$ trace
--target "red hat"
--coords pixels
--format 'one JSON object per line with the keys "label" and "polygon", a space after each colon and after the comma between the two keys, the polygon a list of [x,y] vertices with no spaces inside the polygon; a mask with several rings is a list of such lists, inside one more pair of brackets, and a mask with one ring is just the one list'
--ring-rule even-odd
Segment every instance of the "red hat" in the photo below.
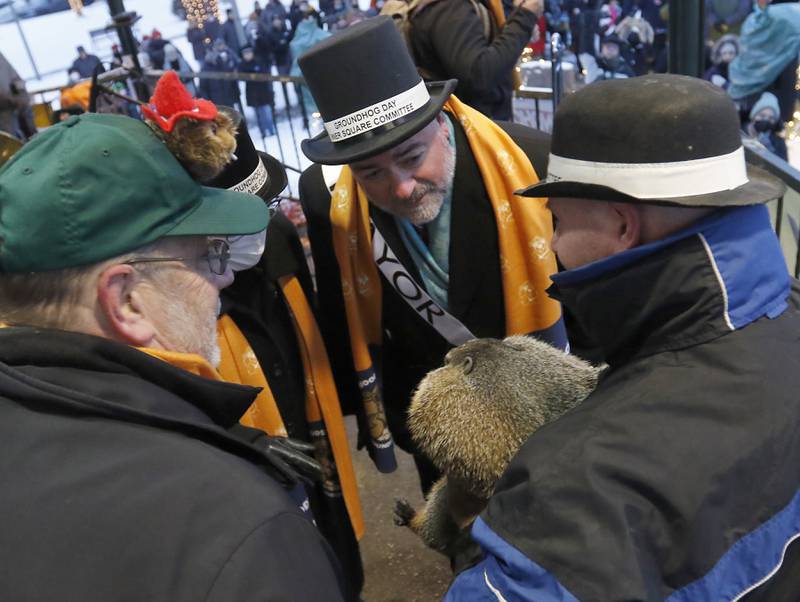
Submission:
{"label": "red hat", "polygon": [[141,105],[144,116],[158,124],[160,128],[169,134],[179,119],[186,118],[198,121],[211,121],[215,119],[218,111],[216,105],[209,100],[193,98],[184,86],[175,71],[167,71],[158,81],[149,105]]}

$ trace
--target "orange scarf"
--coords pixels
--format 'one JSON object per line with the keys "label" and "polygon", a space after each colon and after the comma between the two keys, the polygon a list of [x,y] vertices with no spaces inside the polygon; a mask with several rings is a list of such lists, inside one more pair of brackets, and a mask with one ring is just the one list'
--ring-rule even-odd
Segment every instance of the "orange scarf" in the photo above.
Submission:
{"label": "orange scarf", "polygon": [[306,384],[306,412],[311,436],[317,452],[317,458],[323,466],[323,486],[329,496],[343,495],[344,500],[356,538],[360,540],[364,531],[364,525],[357,484],[337,391],[325,346],[316,321],[300,284],[295,276],[280,278],[279,283],[286,299],[294,322],[302,357]]}
{"label": "orange scarf", "polygon": [[287,433],[273,395],[265,378],[264,373],[256,356],[244,335],[229,316],[224,315],[218,319],[217,328],[218,341],[221,351],[220,374],[225,381],[261,387],[261,391],[240,421],[243,425],[260,429],[272,436],[286,437]]}
{"label": "orange scarf", "polygon": [[[555,259],[549,247],[552,236],[552,219],[543,199],[519,198],[514,192],[539,180],[528,157],[499,126],[482,114],[451,96],[444,108],[460,122],[478,166],[495,215],[498,233],[506,324],[506,335],[531,333],[554,325],[561,316],[560,305],[545,294],[550,282],[549,275],[557,271]],[[380,391],[376,385],[376,373],[369,347],[380,345],[382,340],[381,285],[373,254],[368,201],[348,167],[344,167],[332,194],[330,214],[334,249],[339,267],[352,353],[365,407],[376,466],[382,470],[381,462],[391,462],[383,454],[393,453]]]}
{"label": "orange scarf", "polygon": [[176,352],[152,348],[135,347],[140,351],[194,374],[211,380],[222,381],[223,379],[215,368],[204,358],[196,354]]}
{"label": "orange scarf", "polygon": [[[327,495],[334,497],[342,496],[356,537],[360,540],[364,532],[364,524],[356,480],[337,392],[325,348],[312,312],[301,286],[295,277],[285,277],[279,281],[293,319],[305,375],[306,395],[306,415],[316,458],[323,468],[323,487]],[[258,428],[273,436],[288,436],[279,410],[259,362],[245,336],[231,318],[225,314],[218,321],[218,339],[221,351],[220,373],[226,381],[262,387],[262,391],[240,421],[244,425]]]}

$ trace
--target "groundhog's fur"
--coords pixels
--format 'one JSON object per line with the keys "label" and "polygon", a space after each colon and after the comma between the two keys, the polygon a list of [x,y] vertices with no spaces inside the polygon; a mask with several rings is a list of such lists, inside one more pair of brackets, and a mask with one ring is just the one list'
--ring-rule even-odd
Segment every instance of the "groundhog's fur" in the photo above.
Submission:
{"label": "groundhog's fur", "polygon": [[150,120],[145,120],[158,137],[162,139],[172,153],[190,174],[193,178],[203,183],[211,181],[222,172],[226,165],[231,162],[236,146],[236,125],[229,115],[220,110],[213,121],[202,121],[186,118],[178,120],[170,133],[166,132]]}
{"label": "groundhog's fur", "polygon": [[503,340],[478,338],[448,352],[443,367],[429,373],[420,384],[411,402],[408,421],[413,440],[444,476],[431,490],[424,509],[417,513],[404,501],[397,501],[396,523],[408,526],[422,538],[428,546],[455,557],[469,540],[468,530],[477,515],[483,510],[500,476],[521,445],[534,431],[577,405],[595,388],[599,370],[575,357],[530,337],[512,336]]}

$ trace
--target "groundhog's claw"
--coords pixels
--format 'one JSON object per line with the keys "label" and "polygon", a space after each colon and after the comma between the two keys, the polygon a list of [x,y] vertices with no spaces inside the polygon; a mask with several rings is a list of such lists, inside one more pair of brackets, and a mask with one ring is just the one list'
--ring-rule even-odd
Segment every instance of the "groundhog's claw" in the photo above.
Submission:
{"label": "groundhog's claw", "polygon": [[396,526],[408,526],[416,514],[414,509],[407,500],[403,499],[395,499],[394,520]]}

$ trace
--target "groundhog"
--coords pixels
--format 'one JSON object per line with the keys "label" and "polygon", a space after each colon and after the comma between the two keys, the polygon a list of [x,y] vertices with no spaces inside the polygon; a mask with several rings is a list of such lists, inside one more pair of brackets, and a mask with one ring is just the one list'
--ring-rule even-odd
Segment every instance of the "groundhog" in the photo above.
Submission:
{"label": "groundhog", "polygon": [[536,430],[580,403],[596,386],[599,370],[576,357],[530,337],[512,336],[502,340],[476,338],[447,353],[444,366],[429,373],[418,386],[410,405],[408,422],[413,441],[444,476],[432,486],[424,510],[417,512],[404,500],[398,500],[395,509],[395,523],[412,529],[430,547],[454,559],[468,555],[471,544],[468,531],[476,517],[485,507],[497,481],[524,441]]}

